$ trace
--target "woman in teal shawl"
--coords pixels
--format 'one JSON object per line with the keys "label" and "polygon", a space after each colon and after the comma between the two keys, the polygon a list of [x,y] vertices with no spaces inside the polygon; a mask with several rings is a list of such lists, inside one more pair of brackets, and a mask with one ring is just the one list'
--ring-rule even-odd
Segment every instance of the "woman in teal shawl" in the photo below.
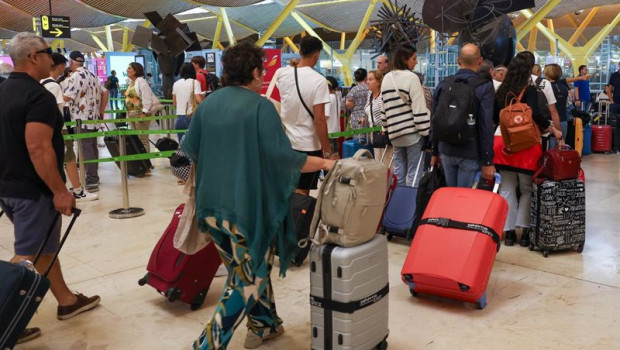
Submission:
{"label": "woman in teal shawl", "polygon": [[247,314],[248,335],[244,346],[251,349],[261,346],[264,340],[274,338],[283,332],[282,322],[276,312],[270,274],[274,256],[274,243],[277,244],[280,258],[280,275],[284,274],[297,249],[297,240],[289,209],[289,201],[298,181],[300,172],[313,172],[321,169],[330,170],[335,162],[294,152],[283,130],[279,115],[271,102],[260,95],[263,79],[264,51],[253,45],[245,43],[228,48],[223,55],[223,82],[227,86],[214,92],[198,107],[185,136],[183,151],[196,162],[196,208],[199,227],[211,236],[229,273],[226,287],[213,315],[200,336],[193,344],[193,349],[226,349],[234,331]]}

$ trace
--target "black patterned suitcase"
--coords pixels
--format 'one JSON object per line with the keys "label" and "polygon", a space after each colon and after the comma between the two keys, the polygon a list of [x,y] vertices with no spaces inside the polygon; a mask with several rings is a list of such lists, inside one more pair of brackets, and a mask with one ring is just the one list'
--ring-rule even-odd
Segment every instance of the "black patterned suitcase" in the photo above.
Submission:
{"label": "black patterned suitcase", "polygon": [[550,251],[570,249],[575,249],[581,254],[585,244],[585,222],[586,218],[585,205],[585,186],[583,181],[579,179],[561,181],[546,180],[541,183],[534,183],[531,204],[531,219],[530,228],[531,236],[530,251],[539,248],[542,252],[544,257],[547,257]]}
{"label": "black patterned suitcase", "polygon": [[[17,265],[4,261],[0,261],[0,310],[0,349],[5,350],[13,349],[19,337],[27,326],[50,287],[50,282],[47,277],[51,267],[55,262],[57,256],[74,224],[76,219],[82,212],[78,209],[74,209],[74,215],[61,241],[57,252],[47,268],[46,272],[42,275],[33,270],[32,263],[27,262]],[[42,251],[56,222],[60,219],[60,214],[58,214],[38,252],[34,260],[36,262]]]}

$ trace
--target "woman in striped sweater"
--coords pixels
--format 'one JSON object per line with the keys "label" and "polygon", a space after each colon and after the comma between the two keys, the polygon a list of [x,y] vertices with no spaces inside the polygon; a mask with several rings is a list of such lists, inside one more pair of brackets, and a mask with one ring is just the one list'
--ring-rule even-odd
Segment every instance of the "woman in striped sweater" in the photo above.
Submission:
{"label": "woman in striped sweater", "polygon": [[392,58],[392,70],[385,75],[381,87],[381,94],[383,98],[383,127],[387,132],[394,148],[394,169],[400,186],[417,186],[420,176],[413,182],[418,162],[422,154],[422,148],[424,144],[423,136],[428,136],[430,128],[430,112],[426,106],[424,94],[419,78],[412,71],[417,63],[417,56],[416,49],[409,45],[404,45],[396,50]]}

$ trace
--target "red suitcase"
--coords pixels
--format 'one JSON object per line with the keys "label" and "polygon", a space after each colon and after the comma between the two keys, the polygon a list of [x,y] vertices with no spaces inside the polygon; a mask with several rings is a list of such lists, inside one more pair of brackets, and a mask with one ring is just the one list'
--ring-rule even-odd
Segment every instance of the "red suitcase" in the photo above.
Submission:
{"label": "red suitcase", "polygon": [[591,148],[593,152],[610,152],[612,149],[612,138],[613,130],[612,126],[608,125],[607,124],[608,117],[610,108],[608,106],[604,114],[605,116],[604,125],[601,125],[601,120],[603,117],[601,108],[599,108],[598,125],[592,125],[592,143]]}
{"label": "red suitcase", "polygon": [[504,198],[495,193],[476,189],[445,187],[437,190],[431,197],[413,241],[401,272],[402,278],[414,297],[419,293],[427,293],[477,304],[480,309],[486,306],[486,288],[499,245],[508,210],[508,205]]}
{"label": "red suitcase", "polygon": [[187,255],[176,249],[173,244],[174,235],[185,205],[181,204],[174,213],[172,220],[152,252],[147,268],[147,274],[138,281],[140,285],[148,284],[167,297],[170,302],[177,300],[190,304],[191,310],[196,310],[201,307],[205,299],[211,283],[221,262],[219,254],[215,246],[212,242],[199,252],[193,255]]}

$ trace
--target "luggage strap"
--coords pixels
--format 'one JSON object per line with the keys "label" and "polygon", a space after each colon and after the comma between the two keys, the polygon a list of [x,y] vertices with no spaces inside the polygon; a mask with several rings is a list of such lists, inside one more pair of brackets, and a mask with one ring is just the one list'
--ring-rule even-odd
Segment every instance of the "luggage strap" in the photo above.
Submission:
{"label": "luggage strap", "polygon": [[459,229],[472,231],[476,232],[481,233],[488,236],[493,239],[497,246],[497,251],[499,251],[501,243],[500,242],[500,236],[491,228],[487,226],[481,224],[467,223],[449,219],[450,218],[425,218],[420,221],[420,225],[429,224],[442,227]]}
{"label": "luggage strap", "polygon": [[344,303],[312,295],[310,295],[310,302],[311,306],[316,306],[321,308],[338,312],[351,314],[358,310],[365,308],[378,302],[388,295],[389,291],[389,284],[385,284],[387,285],[377,292],[360,300],[348,302]]}

